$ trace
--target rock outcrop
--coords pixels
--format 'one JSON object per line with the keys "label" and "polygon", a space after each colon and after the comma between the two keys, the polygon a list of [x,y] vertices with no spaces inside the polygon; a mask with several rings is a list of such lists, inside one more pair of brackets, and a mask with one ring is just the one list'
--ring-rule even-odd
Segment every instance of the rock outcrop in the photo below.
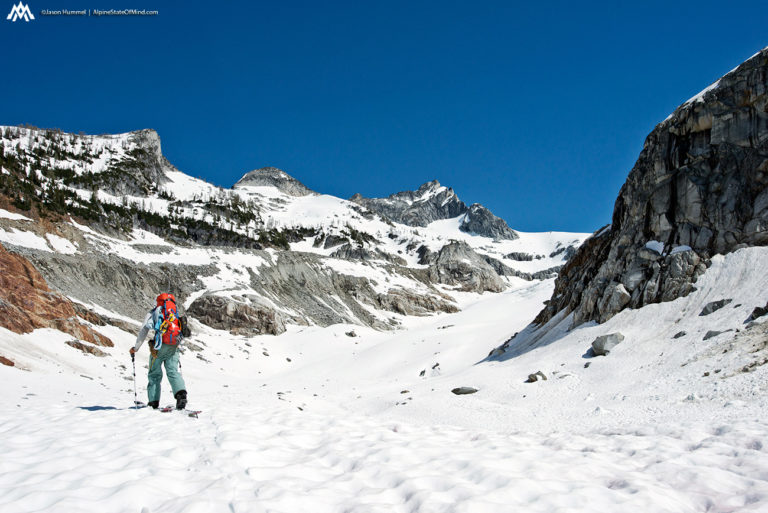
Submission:
{"label": "rock outcrop", "polygon": [[79,320],[74,304],[65,297],[50,290],[44,278],[30,262],[21,256],[9,252],[0,244],[0,326],[18,334],[29,333],[39,328],[49,328],[58,330],[71,335],[81,341],[104,347],[113,347],[113,342],[107,337],[97,332]]}
{"label": "rock outcrop", "polygon": [[612,223],[583,244],[561,271],[552,298],[536,320],[540,325],[564,309],[572,313],[574,325],[593,320],[603,322],[625,308],[672,300],[692,292],[698,276],[704,272],[710,255],[729,252],[745,246],[768,244],[768,49],[764,49],[701,93],[683,104],[666,120],[659,124],[647,138],[638,160],[621,190],[614,208]]}
{"label": "rock outcrop", "polygon": [[419,254],[420,258],[419,263],[429,265],[428,271],[430,279],[433,283],[439,283],[454,286],[463,291],[484,292],[500,292],[506,289],[506,285],[495,268],[483,257],[479,255],[465,242],[453,242],[444,246],[438,252],[433,252],[425,247],[420,248]]}
{"label": "rock outcrop", "polygon": [[232,188],[247,187],[258,187],[269,186],[274,187],[286,194],[294,197],[312,195],[317,194],[303,184],[280,169],[272,167],[267,167],[247,172]]}
{"label": "rock outcrop", "polygon": [[511,229],[504,220],[494,215],[486,208],[481,205],[476,203],[469,207],[460,225],[460,229],[463,231],[497,239],[508,240],[514,240],[519,238],[518,234]]}
{"label": "rock outcrop", "polygon": [[282,315],[274,310],[264,306],[251,304],[228,297],[210,295],[206,295],[194,300],[186,312],[201,322],[215,329],[227,330],[236,335],[252,336],[265,334],[278,335],[286,331],[284,319]]}

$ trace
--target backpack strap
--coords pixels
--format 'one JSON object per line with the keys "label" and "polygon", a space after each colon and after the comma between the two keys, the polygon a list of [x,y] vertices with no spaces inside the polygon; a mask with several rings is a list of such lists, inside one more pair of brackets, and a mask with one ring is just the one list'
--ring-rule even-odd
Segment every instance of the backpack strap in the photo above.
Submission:
{"label": "backpack strap", "polygon": [[156,310],[160,307],[156,307],[153,311],[153,317],[157,317],[156,318],[154,325],[155,334],[154,339],[154,349],[159,350],[162,344],[162,325],[164,321],[164,316],[162,315],[162,311],[158,312],[158,315],[154,315],[154,310]]}

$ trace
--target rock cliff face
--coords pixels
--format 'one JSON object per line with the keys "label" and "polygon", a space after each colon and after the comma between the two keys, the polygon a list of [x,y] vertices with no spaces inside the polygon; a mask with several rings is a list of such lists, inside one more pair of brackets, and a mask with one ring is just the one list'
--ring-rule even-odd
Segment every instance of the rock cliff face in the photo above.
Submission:
{"label": "rock cliff face", "polygon": [[513,240],[518,238],[517,234],[502,220],[481,205],[475,204],[469,207],[457,197],[453,189],[443,186],[435,180],[424,184],[415,191],[406,191],[393,194],[386,198],[366,198],[356,193],[350,200],[390,220],[410,226],[425,227],[434,221],[453,218],[464,215],[460,228],[464,231],[499,239]]}
{"label": "rock cliff face", "polygon": [[113,343],[110,339],[98,333],[81,321],[78,315],[80,310],[70,301],[60,294],[50,290],[44,278],[31,263],[19,255],[9,252],[0,244],[0,326],[16,333],[29,333],[38,328],[51,328],[67,333],[79,340],[98,346],[112,347]]}
{"label": "rock cliff face", "polygon": [[243,176],[232,188],[247,187],[247,186],[256,187],[269,186],[274,187],[286,194],[296,197],[317,194],[303,184],[280,169],[272,167],[267,167],[251,171]]}
{"label": "rock cliff face", "polygon": [[642,151],[616,201],[611,224],[584,243],[558,277],[554,295],[536,321],[542,324],[564,309],[574,313],[575,325],[592,320],[604,321],[626,307],[636,308],[650,303],[672,300],[692,291],[697,278],[706,268],[707,258],[718,253],[726,253],[744,246],[768,244],[768,49],[764,49],[701,93],[682,105],[647,137]]}
{"label": "rock cliff face", "polygon": [[[156,190],[166,183],[165,172],[176,170],[162,154],[160,138],[155,130],[146,129],[125,134],[122,143],[125,153],[110,156],[106,168],[93,173],[92,178],[93,183],[98,189],[117,196],[133,195],[135,196],[144,195],[151,191]],[[91,177],[85,176],[82,181],[84,183]]]}

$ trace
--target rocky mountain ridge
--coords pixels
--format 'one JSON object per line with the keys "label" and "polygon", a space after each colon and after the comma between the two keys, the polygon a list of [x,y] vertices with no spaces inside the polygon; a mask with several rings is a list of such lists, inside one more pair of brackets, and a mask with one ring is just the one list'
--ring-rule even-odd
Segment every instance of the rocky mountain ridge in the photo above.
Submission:
{"label": "rocky mountain ridge", "polygon": [[[464,207],[451,191],[433,182],[410,196],[423,199],[432,192],[448,202],[437,220],[417,228],[390,220],[360,204],[313,192],[276,167],[249,172],[231,189],[219,188],[180,172],[162,156],[159,137],[152,130],[105,136],[87,136],[24,127],[0,127],[0,242],[39,271],[49,285],[67,297],[137,321],[158,290],[172,290],[198,321],[239,334],[280,333],[290,324],[326,326],[339,323],[364,325],[383,330],[397,328],[405,317],[457,311],[459,294],[497,293],[510,287],[550,279],[566,259],[556,248],[580,244],[584,234],[528,234],[514,239],[470,233],[463,229],[469,212],[479,212],[484,227],[500,220],[478,206]],[[521,262],[508,256],[537,253],[537,258]],[[458,206],[467,212],[450,210]]]}
{"label": "rocky mountain ridge", "polygon": [[436,179],[423,184],[415,191],[405,191],[393,194],[386,198],[366,198],[356,193],[350,200],[388,219],[410,226],[426,227],[430,222],[464,216],[459,227],[463,231],[497,239],[514,240],[519,237],[506,223],[480,204],[467,205],[458,198],[452,188],[442,186]]}

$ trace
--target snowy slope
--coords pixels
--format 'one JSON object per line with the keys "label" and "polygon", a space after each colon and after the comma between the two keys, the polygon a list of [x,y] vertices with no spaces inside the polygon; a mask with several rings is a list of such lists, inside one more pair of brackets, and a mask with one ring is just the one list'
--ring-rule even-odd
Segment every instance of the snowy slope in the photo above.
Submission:
{"label": "snowy slope", "polygon": [[[480,293],[517,287],[521,277],[535,280],[547,277],[567,260],[566,248],[577,247],[589,234],[556,233],[522,234],[517,240],[499,240],[462,231],[462,215],[416,227],[388,220],[351,201],[320,194],[295,195],[304,186],[278,169],[269,168],[264,178],[255,170],[230,190],[217,187],[179,171],[162,157],[159,136],[150,130],[110,136],[85,136],[18,127],[1,127],[3,156],[15,174],[10,190],[36,187],[40,202],[49,200],[54,188],[65,194],[67,207],[90,222],[66,218],[54,227],[38,222],[28,223],[25,215],[5,210],[0,219],[0,243],[10,248],[33,253],[42,269],[63,269],[56,255],[69,255],[95,264],[87,274],[99,273],[98,262],[109,268],[117,258],[141,274],[143,265],[182,264],[203,277],[193,290],[183,290],[185,307],[205,295],[217,295],[270,308],[293,324],[349,322],[385,329],[403,324],[404,311],[421,315],[453,309],[471,299],[464,296],[467,289]],[[286,276],[293,265],[302,266],[316,301],[300,302],[284,293],[294,282],[271,286],[262,276]],[[456,241],[464,244],[453,269],[437,268],[423,258],[425,251],[436,253]],[[73,299],[90,305],[91,293],[65,276],[53,282]],[[449,189],[425,184],[416,199],[424,201]],[[486,266],[479,280],[472,277],[484,257],[503,271]],[[113,303],[106,305],[122,315],[139,316],[135,310]],[[510,259],[512,253],[530,256],[529,260]],[[285,251],[299,256],[281,263]],[[337,290],[318,290],[328,286],[328,276]],[[268,183],[278,176],[278,185],[263,185],[261,178]]]}
{"label": "snowy slope", "polygon": [[[462,312],[409,320],[400,332],[380,332],[357,326],[293,327],[281,337],[237,337],[197,325],[193,341],[204,348],[202,353],[187,351],[182,359],[192,407],[205,410],[199,419],[129,408],[134,396],[127,350],[134,336],[112,327],[96,327],[117,342],[107,358],[86,357],[64,344],[58,332],[40,330],[23,336],[1,331],[0,350],[29,371],[0,366],[0,378],[10,400],[0,406],[0,511],[277,511],[365,512],[434,511],[628,511],[699,512],[765,511],[768,506],[766,364],[743,368],[766,358],[766,324],[748,327],[744,322],[753,308],[766,302],[768,248],[749,248],[716,258],[688,297],[621,313],[602,325],[584,325],[567,333],[567,319],[532,334],[521,333],[508,351],[514,358],[485,361],[488,351],[525,326],[552,290],[548,282],[525,282],[499,295],[468,295]],[[587,358],[589,343],[598,335],[620,331],[627,337],[608,357]],[[707,303],[726,298],[734,301],[707,317],[698,315]],[[142,350],[137,360],[141,398],[147,357]],[[458,386],[475,386],[477,394],[457,397],[449,391]],[[540,370],[550,379],[526,384],[528,374]],[[704,341],[708,330],[732,330]]]}

